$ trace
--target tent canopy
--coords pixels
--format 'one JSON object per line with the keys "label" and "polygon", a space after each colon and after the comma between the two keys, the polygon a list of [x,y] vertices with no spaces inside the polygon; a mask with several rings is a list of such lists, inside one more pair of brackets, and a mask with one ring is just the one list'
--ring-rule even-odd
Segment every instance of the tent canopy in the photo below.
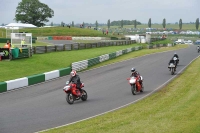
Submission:
{"label": "tent canopy", "polygon": [[5,27],[9,28],[13,27],[24,28],[34,28],[38,27],[32,24],[18,23],[11,23],[5,26]]}

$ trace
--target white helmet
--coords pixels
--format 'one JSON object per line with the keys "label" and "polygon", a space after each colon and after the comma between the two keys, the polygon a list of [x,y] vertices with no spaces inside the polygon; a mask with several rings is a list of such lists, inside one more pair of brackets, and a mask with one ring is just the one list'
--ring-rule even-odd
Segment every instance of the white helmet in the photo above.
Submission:
{"label": "white helmet", "polygon": [[72,70],[70,74],[73,78],[76,74],[76,71],[74,70]]}

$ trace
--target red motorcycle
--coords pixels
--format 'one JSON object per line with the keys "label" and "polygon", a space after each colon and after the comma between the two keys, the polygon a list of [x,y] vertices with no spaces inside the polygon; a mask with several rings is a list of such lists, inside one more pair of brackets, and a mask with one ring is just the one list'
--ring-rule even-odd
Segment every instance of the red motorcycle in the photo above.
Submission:
{"label": "red motorcycle", "polygon": [[131,91],[133,95],[136,95],[138,91],[139,92],[143,92],[144,91],[144,87],[141,85],[140,81],[143,82],[143,80],[142,76],[133,77],[135,76],[128,78],[126,79],[128,80],[130,85],[131,85]]}
{"label": "red motorcycle", "polygon": [[[87,100],[87,93],[83,88],[81,93],[79,89],[78,90],[75,83],[69,83],[69,80],[68,82],[67,80],[66,85],[63,89],[63,90],[66,94],[66,100],[69,104],[73,104],[74,102],[74,101],[82,99],[80,100],[85,101]],[[84,83],[81,83],[80,89],[81,88],[85,87],[84,86]]]}

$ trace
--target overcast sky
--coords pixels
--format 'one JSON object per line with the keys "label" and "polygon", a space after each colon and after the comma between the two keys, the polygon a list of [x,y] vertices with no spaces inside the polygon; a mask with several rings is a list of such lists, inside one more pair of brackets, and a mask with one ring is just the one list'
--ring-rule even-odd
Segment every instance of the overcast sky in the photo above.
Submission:
{"label": "overcast sky", "polygon": [[[46,24],[50,24],[51,22],[60,24],[62,22],[67,23],[65,24],[71,23],[73,20],[75,24],[84,22],[87,23],[95,23],[97,19],[98,23],[107,23],[108,19],[112,21],[117,20],[133,20],[137,19],[137,21],[144,23],[148,23],[150,17],[152,23],[162,23],[162,21],[165,17],[167,23],[173,23],[178,22],[181,17],[183,23],[188,22],[194,22],[200,17],[199,8],[200,4],[200,0],[40,0],[40,2],[48,5],[54,12],[54,17],[48,20],[50,21]],[[0,26],[2,23],[6,24],[14,22],[16,8],[21,0],[0,0]]]}

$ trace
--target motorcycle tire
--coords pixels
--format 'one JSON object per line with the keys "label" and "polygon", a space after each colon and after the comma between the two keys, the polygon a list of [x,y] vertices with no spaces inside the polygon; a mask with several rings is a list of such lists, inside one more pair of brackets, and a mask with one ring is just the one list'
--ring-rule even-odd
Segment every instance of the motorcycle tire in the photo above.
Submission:
{"label": "motorcycle tire", "polygon": [[86,101],[88,96],[87,97],[87,92],[86,91],[82,89],[83,92],[82,93],[81,99],[82,101]]}
{"label": "motorcycle tire", "polygon": [[136,85],[134,84],[135,85],[131,85],[131,91],[133,95],[136,95],[137,91],[136,89]]}
{"label": "motorcycle tire", "polygon": [[140,91],[140,92],[144,92],[144,85],[142,83],[142,87]]}
{"label": "motorcycle tire", "polygon": [[68,93],[66,96],[66,100],[69,104],[73,104],[75,100],[75,98],[72,93]]}
{"label": "motorcycle tire", "polygon": [[174,68],[171,68],[171,75],[174,75]]}

